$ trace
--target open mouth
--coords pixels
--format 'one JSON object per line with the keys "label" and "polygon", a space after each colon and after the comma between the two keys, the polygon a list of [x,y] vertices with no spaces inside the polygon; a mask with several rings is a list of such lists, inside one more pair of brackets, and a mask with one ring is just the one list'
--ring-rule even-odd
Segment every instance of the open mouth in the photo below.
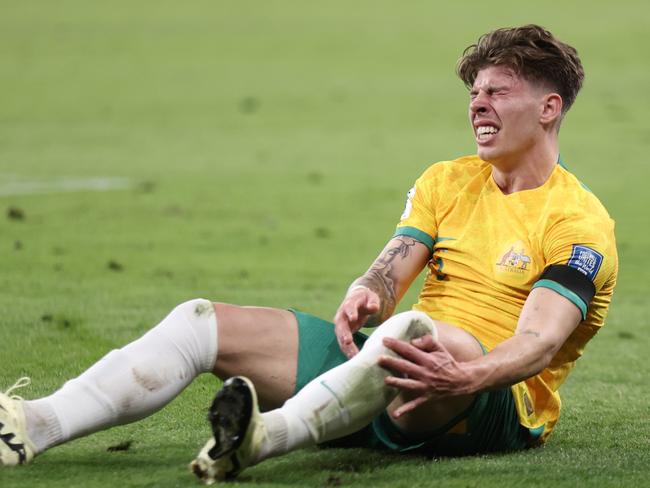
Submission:
{"label": "open mouth", "polygon": [[477,127],[476,132],[476,137],[478,142],[486,142],[495,137],[495,135],[500,131],[497,127],[489,125],[482,125]]}

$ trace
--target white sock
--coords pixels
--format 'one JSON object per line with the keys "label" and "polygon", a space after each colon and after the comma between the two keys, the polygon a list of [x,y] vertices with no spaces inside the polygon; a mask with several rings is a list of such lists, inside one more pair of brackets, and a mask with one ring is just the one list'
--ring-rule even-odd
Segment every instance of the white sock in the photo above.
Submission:
{"label": "white sock", "polygon": [[217,323],[213,304],[209,300],[197,299],[180,304],[160,323],[140,338],[120,349],[112,351],[78,377],[65,383],[63,387],[48,397],[24,403],[28,435],[39,452],[66,441],[113,426],[131,422],[150,415],[171,401],[199,374],[213,370],[217,355]]}
{"label": "white sock", "polygon": [[279,409],[262,414],[268,434],[255,462],[299,448],[324,442],[356,432],[367,425],[388,406],[398,393],[397,389],[387,386],[383,380],[391,373],[376,364],[381,355],[397,355],[382,345],[382,338],[393,337],[407,341],[428,334],[438,337],[435,322],[423,312],[406,312],[393,317],[378,327],[355,357],[313,380]]}

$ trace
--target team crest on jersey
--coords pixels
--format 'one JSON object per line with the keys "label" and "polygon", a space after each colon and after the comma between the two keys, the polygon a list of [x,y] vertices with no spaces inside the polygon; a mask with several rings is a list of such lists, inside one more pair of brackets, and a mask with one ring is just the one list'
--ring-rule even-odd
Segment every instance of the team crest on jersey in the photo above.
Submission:
{"label": "team crest on jersey", "polygon": [[603,259],[603,255],[586,246],[580,245],[573,245],[572,253],[567,265],[576,269],[585,275],[591,280],[594,280],[601,266]]}
{"label": "team crest on jersey", "polygon": [[514,273],[524,273],[529,270],[531,263],[531,258],[525,253],[527,252],[520,242],[509,247],[508,251],[503,254],[496,264],[500,269],[506,271]]}

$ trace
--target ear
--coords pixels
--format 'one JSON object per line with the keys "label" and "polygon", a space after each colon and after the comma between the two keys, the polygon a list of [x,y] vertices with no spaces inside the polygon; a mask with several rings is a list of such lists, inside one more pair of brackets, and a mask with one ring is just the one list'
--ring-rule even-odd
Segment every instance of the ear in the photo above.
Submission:
{"label": "ear", "polygon": [[563,102],[560,95],[552,92],[545,95],[542,101],[543,104],[540,116],[540,121],[543,125],[554,124],[558,122],[561,119]]}

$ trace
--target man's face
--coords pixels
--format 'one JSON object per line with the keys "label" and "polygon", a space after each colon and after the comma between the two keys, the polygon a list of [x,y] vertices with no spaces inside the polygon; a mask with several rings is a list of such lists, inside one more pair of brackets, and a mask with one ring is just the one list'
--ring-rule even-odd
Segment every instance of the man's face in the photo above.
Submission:
{"label": "man's face", "polygon": [[545,91],[517,75],[509,68],[501,66],[488,66],[478,72],[470,94],[469,115],[478,148],[477,152],[480,158],[486,161],[511,165],[525,159],[527,151],[531,150],[543,135],[543,128],[540,122],[540,118],[544,104]]}

